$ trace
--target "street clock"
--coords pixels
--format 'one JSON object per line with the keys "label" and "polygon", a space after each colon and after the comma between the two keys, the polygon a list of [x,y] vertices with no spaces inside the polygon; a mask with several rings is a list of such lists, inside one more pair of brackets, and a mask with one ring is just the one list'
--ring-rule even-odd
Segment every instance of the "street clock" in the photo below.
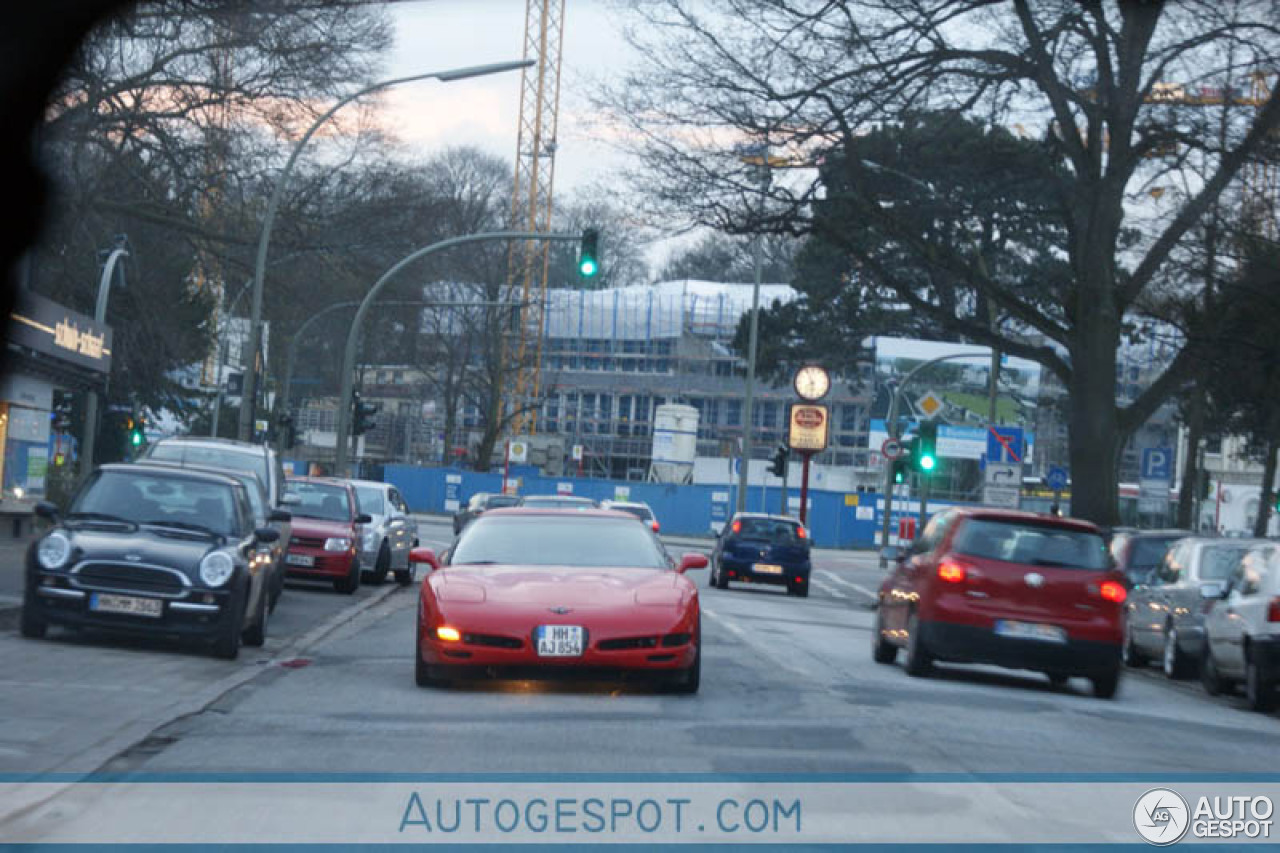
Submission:
{"label": "street clock", "polygon": [[795,375],[793,382],[793,386],[798,396],[807,401],[817,401],[826,396],[830,389],[830,377],[826,369],[817,365],[807,365],[800,368]]}

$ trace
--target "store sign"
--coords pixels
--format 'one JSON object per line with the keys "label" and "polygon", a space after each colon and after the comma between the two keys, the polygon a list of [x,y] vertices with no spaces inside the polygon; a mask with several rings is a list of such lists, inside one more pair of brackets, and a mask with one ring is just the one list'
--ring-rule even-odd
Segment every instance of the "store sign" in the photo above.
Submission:
{"label": "store sign", "polygon": [[28,292],[19,292],[10,319],[10,342],[41,354],[102,373],[109,373],[113,332],[108,326],[41,296]]}
{"label": "store sign", "polygon": [[788,444],[792,450],[806,452],[820,452],[827,447],[829,432],[829,411],[826,405],[807,404],[793,404],[790,409]]}

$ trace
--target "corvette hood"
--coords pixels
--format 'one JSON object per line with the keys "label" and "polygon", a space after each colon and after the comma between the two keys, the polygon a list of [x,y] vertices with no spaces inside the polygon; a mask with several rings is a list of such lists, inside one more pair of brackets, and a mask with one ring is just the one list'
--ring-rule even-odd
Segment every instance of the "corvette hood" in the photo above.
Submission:
{"label": "corvette hood", "polygon": [[432,574],[429,580],[441,601],[483,601],[490,605],[518,607],[527,606],[540,608],[562,606],[584,609],[606,609],[644,604],[677,606],[692,596],[693,584],[678,573],[653,569],[618,569],[560,568],[540,566],[477,566],[450,568]]}

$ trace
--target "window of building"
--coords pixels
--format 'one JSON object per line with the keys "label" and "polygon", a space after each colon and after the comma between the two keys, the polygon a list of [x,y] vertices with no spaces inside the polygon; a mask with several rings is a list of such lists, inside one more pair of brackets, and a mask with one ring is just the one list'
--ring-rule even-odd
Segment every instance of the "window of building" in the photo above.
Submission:
{"label": "window of building", "polygon": [[726,411],[725,424],[728,426],[741,426],[742,414],[742,401],[739,399],[730,399],[726,401]]}

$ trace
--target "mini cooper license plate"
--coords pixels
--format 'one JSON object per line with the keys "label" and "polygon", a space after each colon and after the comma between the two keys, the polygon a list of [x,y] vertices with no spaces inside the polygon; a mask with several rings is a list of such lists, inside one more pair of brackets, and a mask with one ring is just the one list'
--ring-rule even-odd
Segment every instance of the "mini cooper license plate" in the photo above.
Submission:
{"label": "mini cooper license plate", "polygon": [[582,655],[584,644],[584,629],[580,626],[552,625],[537,626],[535,637],[537,652],[540,657],[574,657]]}
{"label": "mini cooper license plate", "polygon": [[286,564],[301,567],[314,567],[315,563],[315,559],[313,555],[295,554],[286,554]]}
{"label": "mini cooper license plate", "polygon": [[152,599],[104,593],[95,593],[90,596],[89,610],[97,612],[114,613],[159,618],[163,613],[163,601],[158,599]]}
{"label": "mini cooper license plate", "polygon": [[753,572],[760,574],[779,575],[783,574],[783,566],[775,564],[766,564],[758,563],[753,566]]}
{"label": "mini cooper license plate", "polygon": [[1017,639],[1024,639],[1063,644],[1067,642],[1066,631],[1059,626],[1044,624],[1000,620],[995,623],[995,633],[1000,636]]}

